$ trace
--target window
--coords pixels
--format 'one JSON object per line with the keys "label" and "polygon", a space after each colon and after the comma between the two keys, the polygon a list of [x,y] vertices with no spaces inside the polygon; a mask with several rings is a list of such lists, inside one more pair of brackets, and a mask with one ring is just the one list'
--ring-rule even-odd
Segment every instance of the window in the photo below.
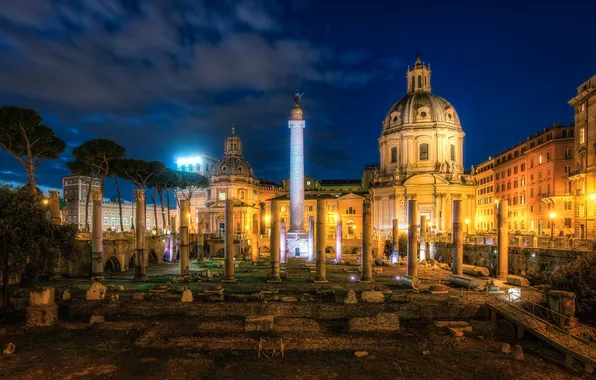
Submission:
{"label": "window", "polygon": [[530,168],[533,168],[534,166],[534,162],[532,158],[530,161]]}
{"label": "window", "polygon": [[539,155],[538,162],[539,165],[543,163],[543,156],[541,155]]}
{"label": "window", "polygon": [[511,182],[508,182],[507,185],[507,189],[510,190],[511,188]]}
{"label": "window", "polygon": [[522,187],[525,186],[525,178],[521,178],[521,185]]}
{"label": "window", "polygon": [[515,174],[519,173],[518,172],[518,166],[515,166],[513,172]]}
{"label": "window", "polygon": [[331,204],[329,205],[328,206],[328,211],[332,211],[334,210],[334,206],[335,205]]}
{"label": "window", "polygon": [[567,210],[571,210],[572,208],[572,202],[568,201],[564,202],[564,209]]}
{"label": "window", "polygon": [[511,174],[511,168],[507,169],[507,175],[510,176]]}
{"label": "window", "polygon": [[550,162],[551,160],[551,153],[549,152],[547,152],[546,157],[547,162]]}
{"label": "window", "polygon": [[516,188],[518,187],[518,180],[514,180],[514,184],[513,187]]}
{"label": "window", "polygon": [[583,127],[579,129],[579,142],[580,144],[584,144],[585,142],[585,130]]}
{"label": "window", "polygon": [[568,174],[568,172],[569,174],[571,170],[571,166],[565,166],[564,168],[564,172]]}
{"label": "window", "polygon": [[565,157],[566,159],[571,158],[571,149],[569,148],[565,148]]}
{"label": "window", "polygon": [[126,224],[124,225],[128,224],[128,220],[125,216],[123,219],[123,224]]}
{"label": "window", "polygon": [[571,224],[571,218],[564,218],[564,225],[566,228],[570,228],[572,227]]}
{"label": "window", "polygon": [[418,88],[422,88],[422,84],[421,75],[418,75]]}
{"label": "window", "polygon": [[112,216],[111,220],[111,224],[114,225],[116,224],[116,218],[113,218]]}
{"label": "window", "polygon": [[496,179],[497,181],[500,177],[499,178],[499,173],[496,173]]}
{"label": "window", "polygon": [[450,147],[450,149],[451,161],[455,161],[455,145],[451,144]]}
{"label": "window", "polygon": [[419,160],[422,161],[426,161],[429,159],[428,144],[426,143],[422,143],[421,145],[420,143],[419,154]]}
{"label": "window", "polygon": [[307,186],[310,186],[311,185],[311,181],[309,181],[311,180],[307,181]]}
{"label": "window", "polygon": [[286,206],[281,206],[281,212],[286,212]]}
{"label": "window", "polygon": [[311,205],[308,206],[308,211],[311,212],[313,211],[313,206]]}
{"label": "window", "polygon": [[226,200],[226,193],[224,192],[219,192],[218,196],[218,200]]}
{"label": "window", "polygon": [[113,212],[111,212],[111,216],[114,216],[116,214]]}
{"label": "window", "polygon": [[397,161],[397,147],[392,147],[391,150],[391,163],[396,163]]}
{"label": "window", "polygon": [[244,190],[240,190],[239,193],[239,197],[240,199],[244,199],[245,198],[245,194]]}
{"label": "window", "polygon": [[520,204],[525,204],[525,195],[522,194],[520,197]]}
{"label": "window", "polygon": [[530,188],[530,196],[533,197],[534,195],[534,193],[533,188]]}
{"label": "window", "polygon": [[105,225],[109,224],[109,218],[108,217],[104,217],[104,224],[107,224]]}
{"label": "window", "polygon": [[522,163],[520,166],[520,171],[523,172],[525,171],[525,164]]}
{"label": "window", "polygon": [[415,88],[415,78],[416,77],[412,76],[411,81],[411,90],[413,91]]}

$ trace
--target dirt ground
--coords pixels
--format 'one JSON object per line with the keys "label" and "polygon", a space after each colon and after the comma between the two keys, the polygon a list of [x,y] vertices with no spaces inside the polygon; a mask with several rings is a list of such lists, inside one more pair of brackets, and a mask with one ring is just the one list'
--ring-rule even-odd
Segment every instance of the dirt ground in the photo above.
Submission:
{"label": "dirt ground", "polygon": [[[180,317],[158,322],[167,325],[167,336],[177,336],[176,344],[167,339],[153,341],[150,347],[140,343],[146,330],[157,323],[149,321],[110,322],[92,325],[76,322],[64,322],[49,328],[31,328],[21,325],[11,325],[0,330],[0,343],[2,348],[10,341],[16,345],[16,353],[0,357],[0,377],[13,380],[46,379],[269,379],[508,379],[579,379],[579,373],[563,368],[561,355],[531,338],[518,342],[505,331],[492,336],[471,335],[460,341],[443,330],[430,325],[405,326],[398,334],[367,335],[351,336],[344,332],[333,333],[336,337],[349,339],[351,347],[339,347],[337,351],[323,350],[298,351],[290,349],[285,352],[285,357],[257,357],[258,337],[240,334],[235,338],[242,340],[241,349],[206,349],[208,342],[235,339],[227,335],[205,335],[181,345],[181,338],[197,324],[196,318]],[[525,360],[516,362],[511,355],[500,352],[503,340],[524,347]],[[352,352],[367,348],[368,357],[356,358]],[[306,337],[297,335],[282,337],[289,343]],[[335,339],[330,335],[320,335],[314,339]],[[365,342],[378,341],[377,348]],[[272,343],[281,337],[267,337]],[[265,351],[266,356],[272,356],[273,351]]]}

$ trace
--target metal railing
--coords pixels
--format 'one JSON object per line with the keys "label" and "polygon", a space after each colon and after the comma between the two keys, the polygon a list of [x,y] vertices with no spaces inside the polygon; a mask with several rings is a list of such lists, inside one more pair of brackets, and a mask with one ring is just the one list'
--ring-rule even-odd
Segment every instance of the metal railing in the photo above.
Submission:
{"label": "metal railing", "polygon": [[[521,300],[512,300],[510,296],[501,297],[497,295],[487,295],[486,300],[487,305],[522,327],[553,346],[566,353],[571,354],[583,362],[593,365],[596,363],[596,329],[580,323],[574,319],[530,301]],[[569,326],[568,328],[560,326]]]}

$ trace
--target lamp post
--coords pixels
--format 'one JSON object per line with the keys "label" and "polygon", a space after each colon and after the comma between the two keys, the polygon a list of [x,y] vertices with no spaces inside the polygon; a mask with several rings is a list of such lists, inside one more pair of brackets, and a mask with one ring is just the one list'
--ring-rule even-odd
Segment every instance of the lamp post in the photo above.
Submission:
{"label": "lamp post", "polygon": [[549,216],[551,220],[551,248],[554,248],[554,219],[555,219],[557,215],[555,212],[551,212],[550,211]]}
{"label": "lamp post", "polygon": [[466,228],[466,241],[469,242],[469,226],[470,220],[468,217],[466,220],[465,218]]}
{"label": "lamp post", "polygon": [[[588,208],[587,201],[585,206],[586,224],[586,239],[590,238],[589,237],[588,228]],[[589,194],[589,199],[592,201],[596,200],[596,194],[591,194],[590,196]]]}

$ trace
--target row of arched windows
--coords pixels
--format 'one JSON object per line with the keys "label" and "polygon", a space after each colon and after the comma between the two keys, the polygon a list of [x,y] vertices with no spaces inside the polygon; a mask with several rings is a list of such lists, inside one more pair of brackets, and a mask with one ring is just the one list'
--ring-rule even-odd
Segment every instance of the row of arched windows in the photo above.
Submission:
{"label": "row of arched windows", "polygon": [[[429,143],[421,143],[419,146],[419,161],[425,161],[429,160]],[[397,147],[392,147],[390,151],[390,163],[397,163]],[[450,147],[450,161],[456,161],[456,152],[455,145],[451,144]]]}

